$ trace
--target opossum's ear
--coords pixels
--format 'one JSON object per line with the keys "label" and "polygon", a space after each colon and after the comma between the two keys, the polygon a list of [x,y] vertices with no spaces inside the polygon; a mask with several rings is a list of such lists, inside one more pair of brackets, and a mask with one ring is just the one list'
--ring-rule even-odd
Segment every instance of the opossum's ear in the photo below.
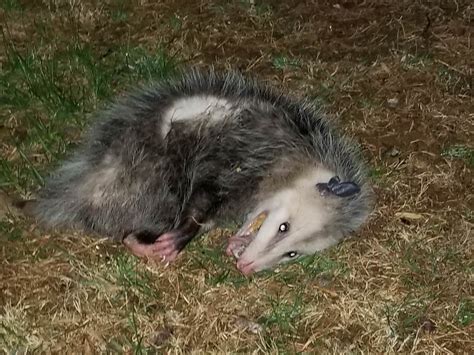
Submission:
{"label": "opossum's ear", "polygon": [[327,194],[331,193],[339,197],[348,197],[360,192],[360,187],[353,182],[340,182],[340,177],[336,176],[331,178],[328,183],[316,183],[316,187],[323,196]]}
{"label": "opossum's ear", "polygon": [[360,192],[360,187],[356,184],[352,182],[342,182],[344,183],[339,183],[334,186],[331,188],[331,192],[340,197],[348,197]]}
{"label": "opossum's ear", "polygon": [[335,186],[340,183],[340,178],[337,176],[335,176],[331,178],[327,184],[330,189],[331,189]]}

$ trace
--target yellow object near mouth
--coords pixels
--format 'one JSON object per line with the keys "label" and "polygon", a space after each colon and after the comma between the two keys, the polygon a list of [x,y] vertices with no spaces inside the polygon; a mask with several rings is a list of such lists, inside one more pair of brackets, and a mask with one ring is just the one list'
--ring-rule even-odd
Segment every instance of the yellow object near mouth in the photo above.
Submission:
{"label": "yellow object near mouth", "polygon": [[268,215],[268,212],[264,211],[257,215],[257,216],[250,224],[248,228],[249,235],[250,234],[255,234],[261,227],[265,220]]}
{"label": "yellow object near mouth", "polygon": [[253,239],[263,224],[268,215],[268,211],[263,211],[256,216],[251,222],[247,224],[247,227],[244,226],[238,233],[230,238],[228,246],[226,252],[229,256],[232,255],[238,260],[242,254]]}

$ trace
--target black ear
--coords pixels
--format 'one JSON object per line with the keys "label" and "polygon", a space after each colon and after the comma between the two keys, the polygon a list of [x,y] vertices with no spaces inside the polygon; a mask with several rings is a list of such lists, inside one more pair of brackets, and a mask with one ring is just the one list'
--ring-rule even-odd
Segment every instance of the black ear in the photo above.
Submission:
{"label": "black ear", "polygon": [[336,176],[330,179],[328,183],[316,183],[316,187],[321,194],[322,195],[333,194],[339,197],[348,197],[360,192],[360,187],[353,182],[340,182],[340,177]]}
{"label": "black ear", "polygon": [[333,192],[336,196],[343,197],[347,197],[351,196],[360,192],[360,187],[356,184],[352,182],[344,182],[336,185],[331,188],[332,194]]}
{"label": "black ear", "polygon": [[327,184],[329,188],[333,188],[335,186],[340,183],[340,178],[337,176],[335,176],[331,178]]}

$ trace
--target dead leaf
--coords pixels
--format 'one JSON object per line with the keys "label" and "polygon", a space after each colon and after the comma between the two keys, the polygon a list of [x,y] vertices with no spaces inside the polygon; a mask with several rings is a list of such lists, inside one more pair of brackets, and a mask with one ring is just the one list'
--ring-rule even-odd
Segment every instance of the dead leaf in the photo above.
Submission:
{"label": "dead leaf", "polygon": [[173,334],[173,330],[169,327],[164,327],[163,329],[159,330],[150,336],[150,343],[156,346],[161,346],[167,343],[172,336]]}
{"label": "dead leaf", "polygon": [[403,219],[411,221],[423,219],[423,215],[417,213],[407,212],[398,212],[394,215],[400,219]]}
{"label": "dead leaf", "polygon": [[242,328],[240,329],[246,330],[254,334],[258,334],[262,332],[263,330],[263,326],[256,322],[247,319],[243,317],[239,317],[236,322],[237,327]]}

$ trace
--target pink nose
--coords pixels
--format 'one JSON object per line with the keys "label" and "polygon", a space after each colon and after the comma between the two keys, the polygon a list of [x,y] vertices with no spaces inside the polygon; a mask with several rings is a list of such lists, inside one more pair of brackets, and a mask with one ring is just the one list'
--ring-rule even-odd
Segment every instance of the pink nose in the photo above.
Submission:
{"label": "pink nose", "polygon": [[253,261],[249,262],[241,259],[239,261],[238,259],[237,266],[238,270],[243,274],[247,276],[248,275],[252,274],[254,272],[254,268]]}

